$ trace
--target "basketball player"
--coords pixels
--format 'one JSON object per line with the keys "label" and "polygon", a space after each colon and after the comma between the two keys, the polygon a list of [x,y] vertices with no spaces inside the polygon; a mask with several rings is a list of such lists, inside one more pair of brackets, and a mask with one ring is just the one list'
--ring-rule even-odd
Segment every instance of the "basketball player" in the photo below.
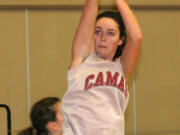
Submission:
{"label": "basketball player", "polygon": [[[63,98],[62,109],[65,116],[65,119],[63,135],[124,135],[124,114],[128,101],[129,96],[126,82],[136,62],[142,39],[142,33],[135,17],[131,11],[125,0],[115,0],[115,2],[119,12],[113,12],[109,11],[102,13],[97,16],[98,8],[98,0],[86,0],[78,27],[73,41],[72,52],[72,61],[69,68],[68,75],[68,89]],[[126,30],[128,34],[126,38]]]}
{"label": "basketball player", "polygon": [[22,130],[16,135],[62,135],[62,127],[64,119],[64,118],[61,111],[61,103],[59,98],[55,97],[48,97],[44,98],[34,104],[31,110],[30,117],[32,126]]}

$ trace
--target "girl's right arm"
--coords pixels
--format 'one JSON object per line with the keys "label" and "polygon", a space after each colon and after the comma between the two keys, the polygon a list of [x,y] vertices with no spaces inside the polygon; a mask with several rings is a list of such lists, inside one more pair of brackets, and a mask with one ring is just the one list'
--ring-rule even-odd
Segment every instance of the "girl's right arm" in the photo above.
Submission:
{"label": "girl's right arm", "polygon": [[79,24],[76,31],[72,45],[72,60],[69,68],[71,69],[81,64],[85,58],[89,55],[91,46],[92,44],[94,31],[94,27],[98,10],[98,1],[100,0],[86,0],[85,3],[82,14],[80,20]]}
{"label": "girl's right arm", "polygon": [[122,55],[120,57],[124,74],[126,79],[126,81],[132,71],[134,67],[137,60],[138,56],[142,41],[142,37],[143,37],[140,26],[139,25],[135,16],[126,2],[126,0],[115,0],[117,7],[118,8],[121,15],[123,19],[128,35],[127,39],[127,43],[125,47],[124,48]]}

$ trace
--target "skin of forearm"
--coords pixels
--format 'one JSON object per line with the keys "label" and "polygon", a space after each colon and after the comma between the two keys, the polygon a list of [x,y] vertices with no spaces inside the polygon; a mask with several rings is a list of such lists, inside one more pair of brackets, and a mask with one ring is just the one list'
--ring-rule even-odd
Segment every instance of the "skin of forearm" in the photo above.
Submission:
{"label": "skin of forearm", "polygon": [[142,38],[142,34],[138,23],[136,19],[128,5],[125,0],[115,0],[117,7],[120,12],[123,19],[124,23],[125,24],[128,35],[128,39],[129,38],[133,40],[141,39]]}
{"label": "skin of forearm", "polygon": [[74,40],[74,44],[82,44],[86,45],[91,43],[92,37],[93,39],[94,27],[95,23],[98,10],[98,0],[86,0],[85,3],[81,17],[79,25],[76,32]]}

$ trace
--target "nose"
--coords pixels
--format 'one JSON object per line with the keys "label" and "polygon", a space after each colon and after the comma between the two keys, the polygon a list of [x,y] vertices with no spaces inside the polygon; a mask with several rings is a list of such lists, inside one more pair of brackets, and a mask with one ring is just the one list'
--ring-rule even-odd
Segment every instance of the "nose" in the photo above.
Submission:
{"label": "nose", "polygon": [[104,33],[102,33],[101,37],[101,41],[105,41],[106,39],[106,34]]}

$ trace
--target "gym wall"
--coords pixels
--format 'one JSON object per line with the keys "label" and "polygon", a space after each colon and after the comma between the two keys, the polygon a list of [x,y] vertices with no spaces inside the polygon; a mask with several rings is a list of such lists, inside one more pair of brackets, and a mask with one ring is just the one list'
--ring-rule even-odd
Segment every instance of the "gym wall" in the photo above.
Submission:
{"label": "gym wall", "polygon": [[[29,111],[33,103],[42,98],[48,96],[57,96],[62,98],[67,88],[67,83],[66,76],[71,57],[71,46],[73,38],[81,13],[82,5],[85,0],[5,0],[0,0],[0,104],[5,104],[9,106],[11,110],[12,124],[12,135],[14,135],[20,130],[30,125],[29,118]],[[126,123],[125,127],[126,131],[126,135],[176,135],[180,134],[180,66],[179,62],[180,58],[180,0],[158,0],[154,1],[150,0],[127,0],[137,18],[142,29],[143,35],[143,42],[138,61],[135,68],[128,81],[130,96],[129,104],[126,113]],[[6,113],[4,109],[0,108],[0,135],[7,135],[7,126]],[[101,11],[114,9],[115,6],[113,0],[100,0]]]}

